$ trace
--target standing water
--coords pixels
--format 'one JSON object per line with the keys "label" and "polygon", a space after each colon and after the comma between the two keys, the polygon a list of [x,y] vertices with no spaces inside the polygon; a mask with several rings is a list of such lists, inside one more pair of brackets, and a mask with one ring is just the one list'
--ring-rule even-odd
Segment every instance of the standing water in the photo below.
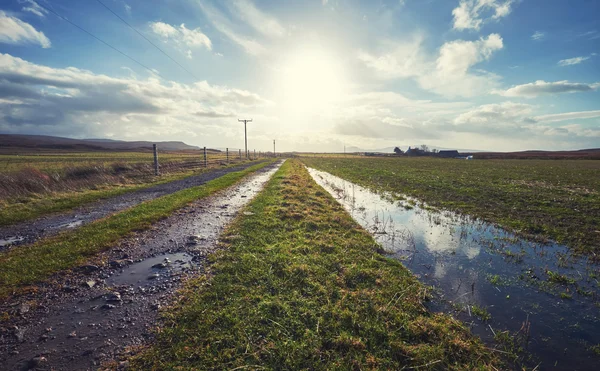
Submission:
{"label": "standing water", "polygon": [[392,257],[399,259],[425,284],[433,286],[440,300],[435,309],[454,312],[456,316],[470,325],[472,332],[481,337],[484,342],[514,349],[522,347],[527,362],[540,369],[583,370],[598,369],[600,362],[600,322],[599,317],[600,267],[584,259],[572,257],[565,246],[552,243],[542,244],[525,240],[494,225],[449,212],[435,211],[407,197],[400,199],[387,194],[378,194],[325,172],[308,169],[313,178],[339,201],[358,223],[368,230]]}

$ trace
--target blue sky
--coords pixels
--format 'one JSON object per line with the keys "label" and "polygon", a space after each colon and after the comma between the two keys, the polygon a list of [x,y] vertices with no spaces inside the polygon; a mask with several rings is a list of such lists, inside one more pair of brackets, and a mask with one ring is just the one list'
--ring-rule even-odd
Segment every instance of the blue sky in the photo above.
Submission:
{"label": "blue sky", "polygon": [[[249,147],[268,151],[275,137],[281,150],[341,151],[344,145],[369,148],[426,144],[431,148],[462,148],[505,151],[531,149],[571,149],[600,147],[600,2],[579,0],[402,0],[386,1],[324,0],[282,1],[237,0],[225,1],[176,0],[154,1],[100,0],[190,72],[186,72],[96,1],[56,0],[6,0],[0,6],[0,132],[139,140],[180,140],[200,146],[243,147],[243,130],[236,118],[254,118],[249,127]],[[144,68],[51,13],[49,9],[68,19],[151,69]]]}

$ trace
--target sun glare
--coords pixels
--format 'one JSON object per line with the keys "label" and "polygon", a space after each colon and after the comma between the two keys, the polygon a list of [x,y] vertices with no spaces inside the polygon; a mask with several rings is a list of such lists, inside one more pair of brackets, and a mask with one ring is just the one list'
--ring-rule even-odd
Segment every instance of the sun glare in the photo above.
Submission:
{"label": "sun glare", "polygon": [[292,53],[284,60],[280,70],[281,75],[278,80],[280,96],[286,114],[303,115],[322,114],[329,111],[337,101],[343,97],[345,88],[345,78],[342,64],[332,55],[323,50],[317,49],[299,49]]}

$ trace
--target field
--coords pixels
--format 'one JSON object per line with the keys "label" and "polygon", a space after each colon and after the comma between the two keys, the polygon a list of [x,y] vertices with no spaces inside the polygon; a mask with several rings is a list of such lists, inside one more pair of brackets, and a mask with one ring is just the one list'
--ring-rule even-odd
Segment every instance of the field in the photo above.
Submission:
{"label": "field", "polygon": [[470,161],[432,158],[327,158],[302,158],[303,162],[307,165],[333,174],[377,191],[389,192],[398,197],[409,195],[427,203],[428,206],[452,210],[498,224],[521,234],[538,239],[552,239],[567,245],[575,252],[589,255],[594,258],[600,258],[600,161],[582,160],[477,160]]}
{"label": "field", "polygon": [[16,154],[0,154],[0,225],[7,225],[38,217],[50,213],[64,211],[99,199],[116,196],[120,194],[179,179],[208,170],[243,162],[240,156],[240,151],[231,149],[228,156],[225,151],[207,150],[206,163],[203,151],[168,152],[164,153],[159,151],[160,178],[154,175],[154,166],[153,153],[149,151],[134,152],[92,151],[85,152],[48,150],[35,152],[18,150]]}
{"label": "field", "polygon": [[461,323],[446,315],[430,313],[423,305],[430,294],[400,262],[386,258],[370,235],[353,221],[338,203],[318,186],[298,161],[288,161],[275,175],[261,194],[246,208],[246,212],[226,231],[221,251],[213,255],[210,274],[188,282],[174,307],[164,311],[166,321],[153,345],[132,361],[133,369],[385,369],[490,369],[499,362]]}

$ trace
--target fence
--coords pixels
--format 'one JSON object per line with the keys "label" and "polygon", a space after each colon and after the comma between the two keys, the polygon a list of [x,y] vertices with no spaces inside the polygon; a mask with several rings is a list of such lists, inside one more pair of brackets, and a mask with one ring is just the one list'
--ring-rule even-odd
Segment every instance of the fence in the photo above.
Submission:
{"label": "fence", "polygon": [[21,151],[17,153],[0,154],[0,200],[35,194],[43,194],[51,192],[71,191],[96,187],[103,184],[127,184],[147,181],[156,174],[161,175],[191,171],[201,171],[274,156],[272,152],[248,151],[248,160],[243,149],[235,148],[216,149],[204,148],[198,150],[173,152],[169,151],[161,152],[160,144],[155,151],[146,149],[134,152],[89,151],[83,152],[54,150],[45,152],[34,150],[29,152]]}

